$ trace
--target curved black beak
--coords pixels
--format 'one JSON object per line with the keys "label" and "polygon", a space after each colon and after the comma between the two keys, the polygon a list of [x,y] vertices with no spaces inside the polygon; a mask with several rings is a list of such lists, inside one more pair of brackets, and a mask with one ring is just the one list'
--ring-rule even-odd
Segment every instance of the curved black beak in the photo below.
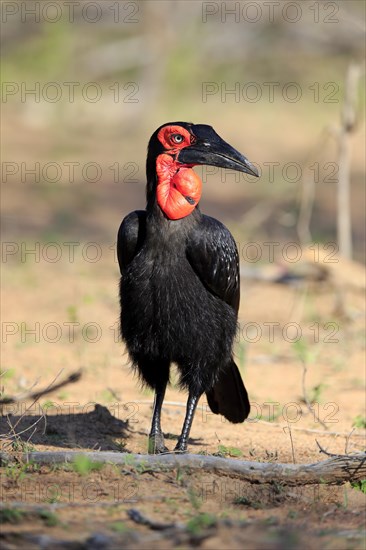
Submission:
{"label": "curved black beak", "polygon": [[230,169],[246,173],[258,177],[259,173],[256,167],[251,164],[247,158],[227,143],[214,131],[212,127],[205,125],[192,125],[191,130],[193,135],[196,140],[192,145],[186,147],[179,152],[177,159],[180,163],[190,165],[207,165]]}

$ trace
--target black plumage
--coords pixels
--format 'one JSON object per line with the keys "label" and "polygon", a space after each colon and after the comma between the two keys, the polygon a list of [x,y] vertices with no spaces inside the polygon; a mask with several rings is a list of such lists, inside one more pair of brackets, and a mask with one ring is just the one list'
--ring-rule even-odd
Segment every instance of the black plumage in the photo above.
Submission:
{"label": "black plumage", "polygon": [[[121,272],[120,293],[121,317],[121,333],[132,361],[142,381],[155,390],[155,401],[149,448],[150,452],[166,452],[160,421],[160,415],[171,364],[176,363],[180,376],[180,386],[189,392],[186,418],[175,451],[185,451],[193,417],[199,397],[205,393],[212,412],[223,415],[231,422],[243,422],[249,413],[250,407],[247,393],[232,354],[233,343],[236,331],[240,292],[239,261],[236,243],[227,228],[220,222],[201,213],[198,204],[192,207],[191,213],[178,219],[170,219],[159,205],[156,197],[159,180],[157,161],[159,155],[170,155],[175,176],[183,166],[188,170],[195,164],[209,164],[227,167],[234,163],[236,169],[257,175],[256,171],[245,158],[223,141],[210,126],[181,123],[168,123],[154,133],[149,143],[147,163],[147,210],[131,212],[123,221],[118,232],[117,254]],[[168,147],[159,140],[159,130],[174,127],[177,136],[177,127],[189,141],[184,147]]]}

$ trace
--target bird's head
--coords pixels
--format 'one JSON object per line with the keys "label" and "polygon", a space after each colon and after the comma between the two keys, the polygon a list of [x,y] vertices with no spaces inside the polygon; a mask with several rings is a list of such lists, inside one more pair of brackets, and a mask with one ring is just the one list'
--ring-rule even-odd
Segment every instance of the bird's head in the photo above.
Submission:
{"label": "bird's head", "polygon": [[208,125],[179,122],[171,122],[163,125],[156,130],[149,141],[147,163],[147,195],[148,203],[156,198],[158,205],[168,218],[174,220],[187,216],[196,208],[201,196],[202,183],[199,177],[192,169],[195,165],[207,165],[226,168],[258,176],[258,171],[248,160],[248,159],[227,143]]}

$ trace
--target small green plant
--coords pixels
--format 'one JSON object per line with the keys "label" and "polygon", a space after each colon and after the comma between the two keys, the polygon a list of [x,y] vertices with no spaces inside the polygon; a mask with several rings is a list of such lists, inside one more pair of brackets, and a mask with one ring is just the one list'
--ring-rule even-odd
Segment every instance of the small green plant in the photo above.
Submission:
{"label": "small green plant", "polygon": [[50,465],[50,471],[53,472],[60,472],[58,471],[68,472],[75,471],[74,466],[73,468],[73,463],[65,463],[67,462],[63,463],[57,464],[59,463],[54,463]]}
{"label": "small green plant", "polygon": [[47,413],[48,410],[54,407],[54,403],[52,401],[48,400],[44,402],[41,407],[43,412],[46,413]]}
{"label": "small green plant", "polygon": [[78,318],[77,307],[74,305],[69,305],[66,310],[68,317],[69,322],[72,323],[76,323],[78,322]]}
{"label": "small green plant", "polygon": [[23,511],[17,509],[11,508],[2,508],[4,509],[0,509],[0,524],[5,523],[18,524],[24,519],[25,515]]}
{"label": "small green plant", "polygon": [[233,503],[236,505],[239,505],[246,506],[250,507],[254,509],[259,509],[263,507],[260,502],[255,501],[251,501],[251,500],[244,496],[236,497]]}
{"label": "small green plant", "polygon": [[214,454],[216,455],[214,456],[227,457],[241,457],[243,454],[241,450],[235,447],[227,447],[223,445],[219,445],[218,448],[218,452]]}
{"label": "small green plant", "polygon": [[188,521],[186,527],[188,532],[194,535],[198,535],[204,530],[217,524],[216,517],[210,514],[206,513],[200,513]]}
{"label": "small green plant", "polygon": [[152,471],[152,467],[145,461],[142,461],[137,464],[136,463],[135,469],[138,474],[142,474],[147,472],[151,472]]}
{"label": "small green plant", "polygon": [[16,484],[22,480],[25,476],[27,469],[27,464],[14,463],[8,465],[5,470],[5,474],[9,481]]}
{"label": "small green plant", "polygon": [[122,440],[114,440],[114,442],[113,442],[117,450],[119,450],[121,452],[126,452],[126,442]]}
{"label": "small green plant", "polygon": [[63,401],[69,398],[70,397],[70,393],[66,391],[62,391],[57,394],[57,398],[61,401]]}
{"label": "small green plant", "polygon": [[92,461],[88,456],[84,455],[77,455],[73,463],[73,470],[79,474],[83,476],[88,474],[94,471],[99,471],[104,467],[103,463],[97,462]]}
{"label": "small green plant", "polygon": [[28,453],[33,452],[36,450],[35,446],[34,446],[28,442],[24,441],[23,441],[19,438],[16,439],[11,442],[11,447],[13,451],[17,452]]}
{"label": "small green plant", "polygon": [[365,429],[366,427],[366,417],[365,417],[361,415],[357,415],[353,421],[352,426],[358,428]]}
{"label": "small green plant", "polygon": [[60,488],[60,486],[55,484],[56,486],[57,487],[53,487],[51,486],[47,492],[48,498],[44,501],[50,504],[53,504],[58,502],[60,498],[61,493]]}
{"label": "small green plant", "polygon": [[188,487],[187,492],[190,502],[192,506],[195,510],[199,510],[202,505],[202,500],[193,487]]}
{"label": "small green plant", "polygon": [[302,338],[300,338],[293,343],[293,347],[296,355],[297,357],[302,363],[307,364],[311,362],[313,358],[308,345],[306,341]]}
{"label": "small green plant", "polygon": [[124,463],[126,466],[130,466],[135,467],[136,465],[136,461],[135,456],[131,454],[126,454],[128,455],[124,456]]}
{"label": "small green plant", "polygon": [[115,521],[112,525],[111,523],[111,529],[116,532],[119,533],[125,533],[128,529],[124,523],[120,521],[116,522]]}
{"label": "small green plant", "polygon": [[362,479],[364,480],[354,481],[356,482],[351,482],[351,486],[353,489],[361,491],[362,493],[366,495],[366,479]]}
{"label": "small green plant", "polygon": [[201,450],[197,452],[198,455],[207,456],[209,455],[208,451],[204,450]]}
{"label": "small green plant", "polygon": [[320,403],[321,401],[321,395],[324,390],[327,386],[326,384],[320,383],[312,387],[309,393],[309,401],[311,404],[316,403]]}
{"label": "small green plant", "polygon": [[101,397],[101,401],[104,403],[113,403],[115,400],[115,398],[112,392],[108,389],[104,389],[101,393],[100,395]]}
{"label": "small green plant", "polygon": [[176,480],[179,484],[183,484],[184,480],[184,470],[182,470],[178,465],[176,473]]}
{"label": "small green plant", "polygon": [[15,374],[15,368],[11,368],[7,369],[1,369],[0,372],[0,376],[3,382],[12,378]]}
{"label": "small green plant", "polygon": [[42,520],[46,526],[51,527],[58,525],[60,521],[56,514],[50,510],[44,509],[39,512],[39,516]]}
{"label": "small green plant", "polygon": [[41,469],[41,465],[33,460],[29,460],[29,461],[26,465],[26,472],[33,473],[40,473]]}

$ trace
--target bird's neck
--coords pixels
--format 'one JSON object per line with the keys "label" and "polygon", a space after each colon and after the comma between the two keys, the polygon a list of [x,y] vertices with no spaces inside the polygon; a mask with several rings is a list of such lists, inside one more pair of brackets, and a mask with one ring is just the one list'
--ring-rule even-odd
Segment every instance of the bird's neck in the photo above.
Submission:
{"label": "bird's neck", "polygon": [[193,171],[191,166],[183,166],[177,163],[171,155],[165,154],[160,154],[156,159],[153,174],[152,171],[152,166],[148,164],[147,169],[148,182],[147,185],[147,210],[154,210],[156,204],[169,220],[179,220],[185,218],[195,212],[201,197],[202,183],[198,175]]}

